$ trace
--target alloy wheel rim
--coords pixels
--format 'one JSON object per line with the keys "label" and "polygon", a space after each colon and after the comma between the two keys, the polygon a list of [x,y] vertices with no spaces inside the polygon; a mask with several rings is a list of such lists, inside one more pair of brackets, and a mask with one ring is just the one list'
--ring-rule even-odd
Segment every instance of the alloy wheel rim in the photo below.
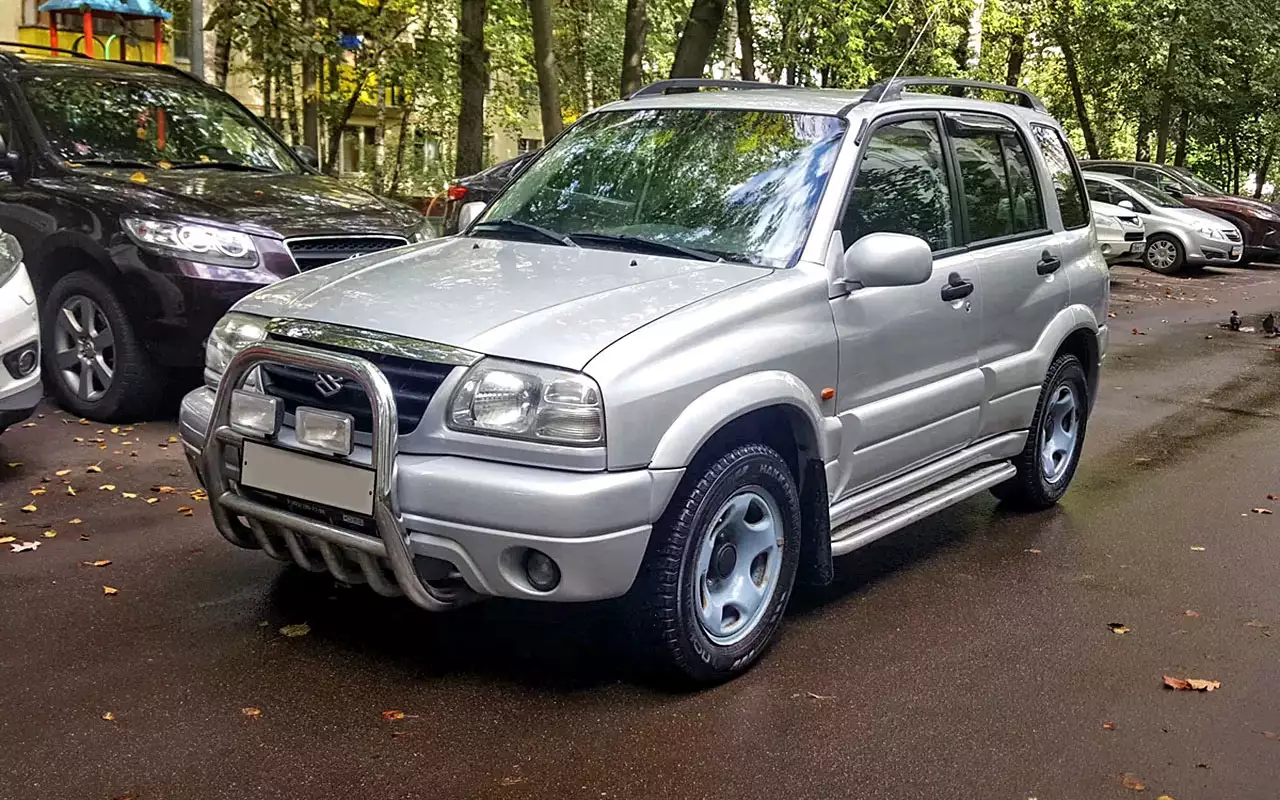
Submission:
{"label": "alloy wheel rim", "polygon": [[1079,404],[1075,390],[1070,384],[1063,384],[1055,390],[1046,409],[1045,418],[1040,431],[1040,458],[1042,474],[1048,483],[1055,484],[1061,480],[1069,468],[1074,456],[1079,433]]}
{"label": "alloy wheel rim", "polygon": [[693,601],[700,626],[711,641],[722,646],[735,644],[750,635],[760,624],[776,591],[782,564],[783,533],[781,512],[775,500],[759,486],[750,486],[739,490],[721,505],[701,539],[694,563]]}
{"label": "alloy wheel rim", "polygon": [[54,323],[54,356],[58,374],[65,387],[81,400],[91,402],[101,399],[110,388],[116,364],[114,334],[104,311],[94,300],[82,295],[74,295],[64,300],[57,313]]}
{"label": "alloy wheel rim", "polygon": [[1158,269],[1170,269],[1176,261],[1177,253],[1175,246],[1170,242],[1162,240],[1158,240],[1149,244],[1148,257],[1152,266]]}

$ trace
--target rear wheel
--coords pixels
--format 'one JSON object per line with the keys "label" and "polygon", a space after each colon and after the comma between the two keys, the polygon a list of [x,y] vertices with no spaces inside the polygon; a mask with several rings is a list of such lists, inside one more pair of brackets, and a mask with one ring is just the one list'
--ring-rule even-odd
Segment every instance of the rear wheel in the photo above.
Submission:
{"label": "rear wheel", "polygon": [[991,490],[998,498],[1013,506],[1030,510],[1040,510],[1054,505],[1065,493],[1078,465],[1086,429],[1088,410],[1088,390],[1085,371],[1079,359],[1073,354],[1061,354],[1051,365],[1043,387],[1024,451],[1013,461],[1018,474]]}
{"label": "rear wheel", "polygon": [[1147,268],[1157,273],[1169,275],[1181,272],[1186,264],[1186,256],[1184,246],[1174,237],[1163,234],[1157,234],[1149,237],[1143,256],[1144,263]]}
{"label": "rear wheel", "polygon": [[147,417],[155,411],[164,389],[160,374],[138,339],[134,328],[117,296],[102,279],[86,270],[65,275],[52,287],[43,304],[41,317],[46,384],[61,406],[75,414],[101,421],[128,421]]}
{"label": "rear wheel", "polygon": [[789,600],[799,558],[800,500],[794,477],[779,453],[761,444],[740,445],[687,477],[655,529],[642,569],[629,596],[630,613],[644,657],[660,670],[700,683],[724,681],[748,669],[770,645]]}

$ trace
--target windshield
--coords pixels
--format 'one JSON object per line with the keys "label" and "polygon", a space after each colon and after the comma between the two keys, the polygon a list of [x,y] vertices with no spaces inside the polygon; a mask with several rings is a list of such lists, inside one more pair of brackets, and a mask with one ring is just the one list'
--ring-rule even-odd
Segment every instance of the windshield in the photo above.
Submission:
{"label": "windshield", "polygon": [[1119,178],[1119,183],[1154,205],[1162,207],[1181,208],[1188,207],[1181,200],[1150,184],[1131,178]]}
{"label": "windshield", "polygon": [[178,166],[194,164],[213,164],[295,173],[301,169],[290,153],[266,131],[262,123],[219,92],[192,83],[109,76],[60,75],[36,74],[22,80],[25,96],[43,133],[56,154],[67,162],[136,162],[140,165]]}
{"label": "windshield", "polygon": [[1185,172],[1181,170],[1175,170],[1180,182],[1185,184],[1189,184],[1202,194],[1219,195],[1226,194],[1226,192],[1209,182],[1189,172]]}
{"label": "windshield", "polygon": [[778,267],[790,266],[798,256],[826,184],[844,126],[843,120],[826,116],[763,111],[684,109],[606,111],[588,116],[572,128],[529,167],[487,211],[473,235],[523,235],[515,224],[497,225],[496,221],[513,221],[557,234],[584,237],[583,245],[639,248],[640,240],[699,251],[724,259]]}

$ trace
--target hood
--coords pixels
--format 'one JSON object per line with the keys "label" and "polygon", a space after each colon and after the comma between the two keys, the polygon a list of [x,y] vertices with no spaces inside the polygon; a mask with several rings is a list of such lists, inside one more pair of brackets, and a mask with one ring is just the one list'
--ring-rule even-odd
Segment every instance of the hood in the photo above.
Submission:
{"label": "hood", "polygon": [[1140,226],[1141,221],[1136,211],[1113,204],[1092,200],[1090,202],[1093,212],[1111,217],[1122,217],[1137,220]]}
{"label": "hood", "polygon": [[1184,202],[1197,208],[1205,208],[1239,214],[1256,214],[1261,212],[1273,215],[1277,212],[1274,207],[1261,201],[1229,195],[1192,195],[1181,198]]}
{"label": "hood", "polygon": [[1208,227],[1218,230],[1232,229],[1236,227],[1232,222],[1209,212],[1194,208],[1160,208],[1161,215],[1167,219],[1195,230],[1202,227]]}
{"label": "hood", "polygon": [[329,233],[405,233],[422,219],[414,210],[328,176],[311,174],[279,174],[212,169],[192,170],[144,170],[145,184],[132,181],[133,170],[119,168],[102,170],[83,168],[75,170],[76,176],[100,188],[106,188],[135,212],[164,212],[236,225],[247,231],[283,237]]}
{"label": "hood", "polygon": [[581,370],[593,356],[618,339],[668,313],[729,288],[769,275],[771,270],[749,266],[519,242],[457,237],[361,257],[313,270],[259,290],[237,304],[236,310],[267,316],[330,323],[457,346],[479,353]]}

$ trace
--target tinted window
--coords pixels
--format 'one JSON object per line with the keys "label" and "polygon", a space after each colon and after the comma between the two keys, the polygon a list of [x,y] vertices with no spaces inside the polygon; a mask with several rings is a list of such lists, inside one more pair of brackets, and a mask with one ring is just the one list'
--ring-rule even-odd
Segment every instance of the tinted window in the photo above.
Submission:
{"label": "tinted window", "polygon": [[1093,180],[1085,179],[1087,194],[1092,201],[1114,204],[1117,199],[1113,198],[1111,188],[1105,184]]}
{"label": "tinted window", "polygon": [[1186,191],[1196,194],[1196,190],[1190,187],[1183,186],[1182,182],[1158,170],[1147,168],[1137,168],[1134,173],[1137,180],[1151,185],[1167,192],[1171,187],[1179,191]]}
{"label": "tinted window", "polygon": [[1148,183],[1133,179],[1120,179],[1121,183],[1127,188],[1155,205],[1163,207],[1186,207],[1186,204],[1175,197]]}
{"label": "tinted window", "polygon": [[778,267],[791,266],[804,243],[831,170],[845,126],[843,119],[815,114],[693,108],[597,111],[573,126],[526,169],[517,174],[507,191],[494,202],[471,235],[510,235],[510,227],[485,230],[485,223],[506,219],[537,225],[565,235],[613,239],[615,248],[637,238],[702,250],[732,260]]}
{"label": "tinted window", "polygon": [[1008,177],[1005,170],[1001,145],[997,134],[980,134],[957,137],[954,142],[962,185],[966,201],[966,212],[970,241],[980,241],[1013,234],[1012,213]]}
{"label": "tinted window", "polygon": [[886,125],[877,129],[866,144],[841,230],[846,247],[872,232],[895,232],[917,236],[928,242],[935,252],[955,245],[951,195],[938,126],[931,120],[911,120]]}
{"label": "tinted window", "polygon": [[1057,131],[1048,127],[1036,125],[1032,127],[1038,145],[1050,171],[1063,223],[1066,228],[1085,227],[1089,222],[1088,202],[1083,192],[1074,159],[1065,141]]}
{"label": "tinted window", "polygon": [[1009,176],[1013,214],[1013,232],[1018,233],[1029,232],[1046,228],[1042,204],[1037,186],[1037,180],[1021,138],[1012,132],[1001,136],[1001,141],[1006,168]]}
{"label": "tinted window", "polygon": [[1133,167],[1122,165],[1100,164],[1088,164],[1086,168],[1091,171],[1101,172],[1132,177],[1133,173]]}

